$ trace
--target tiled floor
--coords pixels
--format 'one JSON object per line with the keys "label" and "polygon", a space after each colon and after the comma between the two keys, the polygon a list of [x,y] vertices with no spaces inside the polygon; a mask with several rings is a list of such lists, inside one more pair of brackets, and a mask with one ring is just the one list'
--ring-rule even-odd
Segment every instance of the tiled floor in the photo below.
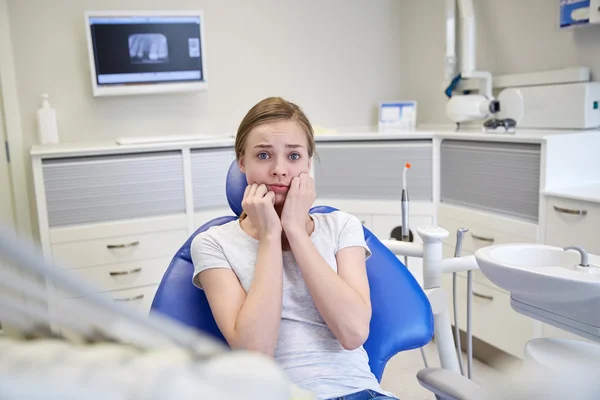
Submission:
{"label": "tiled floor", "polygon": [[[384,389],[392,393],[401,400],[429,400],[436,399],[434,395],[422,387],[418,382],[416,378],[417,372],[424,367],[424,363],[419,349],[401,353],[391,359],[386,366],[381,384]],[[475,359],[473,361],[472,380],[484,386],[488,387],[494,384],[497,380],[503,376],[503,373],[496,369]],[[424,349],[427,360],[430,367],[439,367],[439,360],[437,350],[435,343],[431,342]],[[463,368],[465,368],[465,376],[467,367],[466,354],[463,354]]]}

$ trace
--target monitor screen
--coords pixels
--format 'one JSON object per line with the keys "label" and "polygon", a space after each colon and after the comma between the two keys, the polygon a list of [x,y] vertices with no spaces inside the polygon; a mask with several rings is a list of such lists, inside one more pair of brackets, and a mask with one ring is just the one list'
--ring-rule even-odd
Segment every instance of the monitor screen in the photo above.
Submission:
{"label": "monitor screen", "polygon": [[154,84],[165,83],[205,82],[204,69],[202,31],[201,27],[202,21],[200,15],[178,16],[143,15],[133,16],[97,16],[89,15],[88,20],[89,37],[95,72],[95,84],[98,88],[109,86]]}

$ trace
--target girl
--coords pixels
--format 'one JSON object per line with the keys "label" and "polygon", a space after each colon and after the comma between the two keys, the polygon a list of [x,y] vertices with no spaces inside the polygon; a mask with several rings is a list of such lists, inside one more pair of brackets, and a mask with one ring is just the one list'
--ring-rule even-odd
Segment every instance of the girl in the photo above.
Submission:
{"label": "girl", "polygon": [[267,98],[255,105],[247,114],[239,126],[235,143],[236,160],[248,183],[242,203],[243,213],[238,220],[210,228],[196,236],[192,243],[191,250],[194,267],[194,284],[205,292],[217,325],[231,347],[261,352],[274,358],[295,384],[314,393],[320,399],[392,399],[391,395],[382,391],[368,364],[368,357],[362,345],[368,337],[371,313],[370,294],[366,271],[366,260],[371,254],[365,242],[361,222],[355,217],[342,211],[308,214],[316,198],[314,183],[309,174],[315,147],[314,135],[310,122],[299,107],[280,98]]}

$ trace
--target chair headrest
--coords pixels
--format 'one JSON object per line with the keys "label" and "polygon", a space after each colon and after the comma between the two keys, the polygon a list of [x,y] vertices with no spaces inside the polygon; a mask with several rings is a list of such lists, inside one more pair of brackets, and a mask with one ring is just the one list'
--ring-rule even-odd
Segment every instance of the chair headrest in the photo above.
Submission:
{"label": "chair headrest", "polygon": [[226,194],[228,202],[232,211],[239,217],[243,213],[242,202],[245,190],[247,186],[247,181],[246,176],[239,168],[237,160],[234,160],[230,166],[227,174],[226,183]]}

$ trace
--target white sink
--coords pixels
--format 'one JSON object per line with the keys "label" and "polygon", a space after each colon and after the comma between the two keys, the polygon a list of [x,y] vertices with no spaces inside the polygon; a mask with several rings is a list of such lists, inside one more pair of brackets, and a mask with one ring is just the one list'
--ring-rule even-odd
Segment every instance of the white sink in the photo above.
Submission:
{"label": "white sink", "polygon": [[595,256],[590,255],[590,267],[578,267],[582,257],[575,251],[566,251],[558,247],[536,244],[522,244],[503,244],[485,247],[475,251],[475,257],[482,272],[488,279],[501,288],[511,293],[549,298],[548,300],[564,301],[565,297],[571,300],[586,298],[590,296],[600,297],[600,268]]}
{"label": "white sink", "polygon": [[493,283],[511,294],[511,306],[518,312],[593,340],[600,340],[600,257],[589,253],[588,259],[589,267],[579,267],[582,258],[579,252],[547,245],[516,243],[495,245],[482,248],[475,252],[475,257],[482,273]]}

